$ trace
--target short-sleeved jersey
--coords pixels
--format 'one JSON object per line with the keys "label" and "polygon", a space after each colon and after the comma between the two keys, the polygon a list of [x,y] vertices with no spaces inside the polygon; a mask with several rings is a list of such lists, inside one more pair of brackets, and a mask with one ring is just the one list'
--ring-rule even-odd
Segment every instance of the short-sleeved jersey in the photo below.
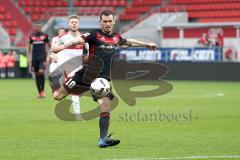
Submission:
{"label": "short-sleeved jersey", "polygon": [[[116,48],[118,45],[124,39],[117,33],[113,33],[110,35],[107,34],[98,29],[99,30],[93,30],[92,32],[83,34],[82,38],[89,44],[89,58],[88,65],[92,67],[98,67],[100,66],[93,64],[96,62],[96,58],[100,60],[103,64],[102,63],[102,68],[99,73],[98,76],[99,77],[105,78],[109,80],[111,79],[110,74],[111,65],[112,65],[113,56],[116,52]],[[99,70],[99,68],[98,69],[95,70]]]}
{"label": "short-sleeved jersey", "polygon": [[29,38],[29,43],[32,44],[32,58],[35,59],[45,59],[47,54],[46,53],[46,45],[49,41],[48,35],[42,32],[35,32],[31,34]]}
{"label": "short-sleeved jersey", "polygon": [[[75,45],[67,48],[60,52],[64,52],[65,54],[72,55],[73,57],[77,55],[78,56],[83,54],[83,51],[84,45],[78,44],[79,45]],[[73,37],[70,33],[67,33],[59,37],[58,45],[65,44],[71,41],[77,37]],[[83,35],[80,32],[79,36]]]}

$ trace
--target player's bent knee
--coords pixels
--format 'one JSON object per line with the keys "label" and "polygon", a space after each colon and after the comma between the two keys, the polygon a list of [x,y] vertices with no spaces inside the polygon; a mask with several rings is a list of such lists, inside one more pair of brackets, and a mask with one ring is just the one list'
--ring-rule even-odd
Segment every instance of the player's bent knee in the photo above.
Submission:
{"label": "player's bent knee", "polygon": [[46,72],[42,69],[40,69],[38,73],[41,75],[42,75]]}
{"label": "player's bent knee", "polygon": [[110,103],[111,103],[110,99],[107,97],[105,97],[98,100],[98,101],[100,108],[101,112],[110,112],[111,107]]}

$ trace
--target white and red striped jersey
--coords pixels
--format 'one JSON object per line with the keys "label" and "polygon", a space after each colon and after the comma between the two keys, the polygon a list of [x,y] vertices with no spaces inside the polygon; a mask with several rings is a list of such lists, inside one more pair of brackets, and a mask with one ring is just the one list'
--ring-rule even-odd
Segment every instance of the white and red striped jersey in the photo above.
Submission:
{"label": "white and red striped jersey", "polygon": [[[78,56],[82,56],[83,54],[83,49],[84,45],[79,45],[72,46],[65,49],[57,53],[57,65],[52,63],[50,66],[50,72],[53,72],[55,69],[57,67],[71,59]],[[59,45],[69,43],[67,42],[71,41],[77,37],[73,37],[69,32],[61,36],[57,36],[52,39],[52,47],[57,46]],[[77,68],[77,70],[81,69],[81,66],[82,62],[79,58],[80,62],[79,63],[79,68]],[[77,36],[81,36],[82,35],[81,33]]]}

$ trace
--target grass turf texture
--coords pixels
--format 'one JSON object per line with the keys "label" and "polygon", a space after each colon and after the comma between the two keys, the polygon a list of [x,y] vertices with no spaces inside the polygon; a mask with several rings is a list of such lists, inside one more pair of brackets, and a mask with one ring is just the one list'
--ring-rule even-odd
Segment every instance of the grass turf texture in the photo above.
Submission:
{"label": "grass turf texture", "polygon": [[[114,132],[113,138],[118,138],[122,141],[118,146],[105,149],[99,149],[97,145],[99,134],[98,119],[94,119],[83,123],[78,121],[72,122],[61,121],[54,115],[54,108],[57,102],[52,100],[48,85],[46,86],[47,98],[43,99],[36,99],[37,94],[34,80],[0,80],[0,160],[25,160],[32,159],[36,160],[40,159],[49,160],[64,160],[81,159],[86,160],[124,158],[135,158],[182,157],[198,155],[205,156],[240,155],[240,124],[240,104],[239,100],[240,90],[240,83],[234,82],[206,82],[174,81],[169,82],[175,87],[170,93],[158,97],[137,99],[136,106],[130,108],[127,104],[120,100],[119,106],[111,113],[111,120],[110,131]],[[179,121],[170,119],[170,120],[144,118],[144,116],[159,112],[169,115],[182,115]],[[88,97],[81,98],[81,112],[88,111],[97,105]],[[152,85],[134,88],[136,90],[142,90],[152,88]],[[191,119],[182,117],[190,114],[191,109]],[[127,82],[119,81],[122,85]],[[139,111],[140,117],[136,117]]]}

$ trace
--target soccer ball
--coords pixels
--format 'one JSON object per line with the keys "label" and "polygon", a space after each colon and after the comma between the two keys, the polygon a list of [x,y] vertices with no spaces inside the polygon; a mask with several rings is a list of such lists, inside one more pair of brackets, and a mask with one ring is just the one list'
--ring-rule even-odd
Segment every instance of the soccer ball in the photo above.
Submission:
{"label": "soccer ball", "polygon": [[103,78],[96,78],[91,84],[90,89],[91,93],[95,96],[99,98],[101,98],[105,97],[109,94],[111,90],[111,86],[108,80],[107,80]]}

